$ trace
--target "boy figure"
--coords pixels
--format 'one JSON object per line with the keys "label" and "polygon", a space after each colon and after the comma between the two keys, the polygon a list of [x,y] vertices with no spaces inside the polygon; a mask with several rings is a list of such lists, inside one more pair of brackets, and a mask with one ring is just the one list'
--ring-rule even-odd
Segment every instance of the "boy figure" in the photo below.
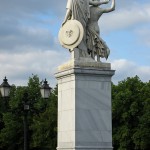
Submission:
{"label": "boy figure", "polygon": [[[100,61],[100,57],[104,58],[105,57],[107,59],[109,55],[110,51],[108,47],[101,37],[99,37],[100,33],[99,24],[98,26],[98,21],[101,16],[103,13],[107,13],[112,11],[115,10],[115,0],[112,0],[112,4],[110,8],[104,9],[100,8],[99,6],[100,4],[96,6],[94,5],[90,7],[90,16],[91,16],[88,21],[87,30],[87,44],[88,50],[91,55],[92,58],[95,59],[95,54],[97,57],[97,61]],[[99,2],[101,1],[99,0],[93,0]]]}

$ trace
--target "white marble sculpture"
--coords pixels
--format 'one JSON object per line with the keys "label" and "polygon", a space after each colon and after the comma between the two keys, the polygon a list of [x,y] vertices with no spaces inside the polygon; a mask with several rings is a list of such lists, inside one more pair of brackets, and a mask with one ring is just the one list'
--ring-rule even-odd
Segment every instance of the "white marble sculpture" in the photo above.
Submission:
{"label": "white marble sculpture", "polygon": [[103,9],[99,8],[99,5],[108,3],[111,0],[105,0],[101,2],[100,0],[68,0],[67,5],[67,10],[65,18],[59,33],[59,39],[62,46],[69,49],[71,51],[75,50],[74,49],[74,48],[78,48],[80,52],[80,57],[89,57],[89,54],[94,60],[94,58],[96,54],[99,61],[99,57],[103,57],[107,58],[109,54],[109,50],[104,41],[99,37],[99,33],[98,20],[100,16],[104,13],[114,10],[115,6],[115,0],[112,0],[112,5],[110,9]]}
{"label": "white marble sculpture", "polygon": [[[67,5],[67,10],[65,18],[59,33],[59,40],[62,46],[68,49],[71,53],[71,59],[58,67],[58,72],[54,75],[57,78],[58,84],[58,135],[57,150],[113,150],[112,141],[112,112],[111,103],[112,105],[111,96],[111,77],[114,75],[115,71],[111,69],[111,63],[100,63],[100,57],[104,57],[107,59],[109,53],[109,49],[103,40],[99,36],[100,30],[98,25],[98,21],[102,14],[114,10],[115,6],[115,0],[111,0],[112,4],[109,9],[103,9],[99,7],[102,4],[107,4],[110,0],[68,0]],[[95,60],[97,57],[97,61]]]}
{"label": "white marble sculpture", "polygon": [[[112,0],[112,3],[111,8],[105,9],[99,7],[100,3],[96,6],[94,5],[90,7],[90,16],[91,16],[88,21],[87,28],[87,46],[88,50],[91,55],[91,56],[94,60],[96,54],[97,57],[97,61],[100,61],[100,57],[104,58],[105,57],[107,59],[109,55],[110,51],[106,44],[100,36],[100,31],[98,23],[99,18],[101,17],[103,13],[107,13],[113,11],[115,8],[115,0]],[[97,1],[101,1],[99,0],[94,0]],[[109,3],[107,2],[109,1],[105,2],[105,3]],[[102,2],[101,4],[103,4]]]}

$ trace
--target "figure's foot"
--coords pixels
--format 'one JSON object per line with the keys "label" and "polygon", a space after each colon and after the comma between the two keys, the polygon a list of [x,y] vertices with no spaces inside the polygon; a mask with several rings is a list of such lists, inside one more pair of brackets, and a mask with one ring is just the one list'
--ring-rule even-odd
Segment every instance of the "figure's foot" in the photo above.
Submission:
{"label": "figure's foot", "polygon": [[97,62],[102,62],[100,60],[100,56],[97,56]]}
{"label": "figure's foot", "polygon": [[80,49],[80,57],[91,58],[91,57],[87,51],[82,49]]}

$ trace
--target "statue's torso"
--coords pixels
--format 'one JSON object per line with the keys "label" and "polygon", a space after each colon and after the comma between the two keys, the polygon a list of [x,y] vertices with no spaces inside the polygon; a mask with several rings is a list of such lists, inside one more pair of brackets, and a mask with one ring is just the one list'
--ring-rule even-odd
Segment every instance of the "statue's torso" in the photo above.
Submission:
{"label": "statue's torso", "polygon": [[[90,17],[89,2],[89,0],[68,0],[67,4],[67,8],[70,9],[71,9],[72,13],[72,19],[76,19],[79,20],[81,16],[81,19],[85,19]],[[77,15],[79,18],[76,18]]]}
{"label": "statue's torso", "polygon": [[102,14],[102,9],[101,8],[97,6],[98,7],[91,6],[90,9],[90,17],[88,21],[88,27],[91,27],[89,28],[93,30],[98,34],[100,33],[99,24],[98,26],[98,21],[100,17]]}

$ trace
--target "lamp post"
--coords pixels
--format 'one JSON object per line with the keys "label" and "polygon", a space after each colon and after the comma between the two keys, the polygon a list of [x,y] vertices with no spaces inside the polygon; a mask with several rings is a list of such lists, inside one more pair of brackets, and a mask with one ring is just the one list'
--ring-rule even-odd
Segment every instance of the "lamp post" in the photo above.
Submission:
{"label": "lamp post", "polygon": [[3,79],[3,82],[0,86],[0,90],[2,97],[7,98],[5,97],[9,97],[10,91],[11,86],[8,84],[8,81],[6,77]]}
{"label": "lamp post", "polygon": [[41,86],[40,92],[41,90],[41,94],[43,98],[48,99],[51,93],[52,88],[50,87],[49,86],[47,81],[46,80],[45,78],[44,84]]}
{"label": "lamp post", "polygon": [[0,92],[3,98],[4,98],[4,103],[3,101],[4,106],[3,109],[6,109],[8,106],[8,99],[10,92],[11,87],[8,82],[7,78],[5,77],[3,80],[3,82],[0,86]]}
{"label": "lamp post", "polygon": [[23,113],[23,117],[24,131],[24,150],[29,150],[29,146],[28,131],[28,121],[27,116],[28,118],[28,113],[30,110],[30,106],[28,102],[28,94],[29,93],[25,92],[23,98],[23,110],[24,108]]}
{"label": "lamp post", "polygon": [[[31,111],[30,108],[30,104],[28,100],[29,100],[28,97],[28,93],[26,92],[25,91],[23,99],[24,113],[24,150],[29,150],[29,141],[28,137],[29,139],[28,134],[28,118],[27,120],[28,116],[28,112]],[[40,90],[42,98],[47,99],[49,98],[51,91],[51,89],[53,88],[49,87],[47,80],[46,82],[46,78],[43,85],[42,85]],[[32,109],[34,109],[33,112],[34,110],[37,114],[37,109],[36,111],[33,107]]]}
{"label": "lamp post", "polygon": [[[28,131],[28,115],[29,111],[32,111],[34,112],[34,110],[37,114],[37,110],[33,108],[32,109],[32,110],[30,108],[30,101],[28,97],[28,93],[26,91],[23,96],[22,103],[23,101],[23,116],[24,132],[24,150],[29,150],[29,146]],[[0,86],[0,91],[3,98],[9,97],[10,91],[11,86],[8,84],[8,80],[5,78],[7,77],[5,77],[2,84]],[[40,90],[42,98],[47,99],[49,98],[51,91],[51,90],[53,88],[49,87],[48,81],[47,83],[46,78],[43,85],[42,85]]]}

